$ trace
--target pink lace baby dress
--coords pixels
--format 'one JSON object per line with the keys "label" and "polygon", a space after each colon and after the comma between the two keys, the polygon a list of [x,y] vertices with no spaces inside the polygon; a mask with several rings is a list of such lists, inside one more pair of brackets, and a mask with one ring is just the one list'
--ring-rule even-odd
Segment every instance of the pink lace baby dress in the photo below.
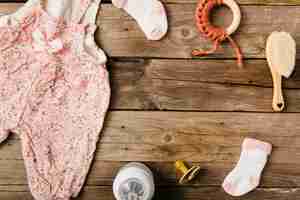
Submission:
{"label": "pink lace baby dress", "polygon": [[108,73],[105,67],[106,57],[101,49],[97,47],[94,41],[95,20],[100,0],[51,0],[52,10],[64,10],[59,17],[49,13],[51,6],[46,10],[43,2],[39,0],[30,0],[15,13],[0,17],[0,142],[6,139],[11,132],[15,133],[21,138],[22,150],[30,189],[35,199],[40,200],[67,200],[78,195],[82,187],[91,164],[110,99],[110,90]]}

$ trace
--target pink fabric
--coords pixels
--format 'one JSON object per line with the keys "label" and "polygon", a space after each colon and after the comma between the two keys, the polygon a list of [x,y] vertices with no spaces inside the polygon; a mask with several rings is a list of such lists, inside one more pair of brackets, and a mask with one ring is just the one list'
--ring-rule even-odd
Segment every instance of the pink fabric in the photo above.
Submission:
{"label": "pink fabric", "polygon": [[[56,20],[49,16],[41,7],[37,5],[17,25],[7,24],[0,27],[0,143],[4,140],[12,130],[20,136],[22,145],[22,151],[25,162],[29,185],[33,195],[38,200],[67,200],[71,197],[77,196],[84,182],[90,166],[108,106],[110,97],[110,89],[108,75],[105,65],[105,61],[89,54],[85,49],[84,40],[90,29],[89,25],[66,23],[62,20]],[[36,40],[40,40],[39,45]],[[55,51],[50,51],[51,47]]]}
{"label": "pink fabric", "polygon": [[264,142],[251,138],[246,138],[243,143],[242,147],[249,150],[254,149],[259,149],[265,152],[269,155],[271,153],[272,149],[272,145],[268,143]]}
{"label": "pink fabric", "polygon": [[231,194],[235,194],[236,192],[235,193],[236,187],[232,185],[232,184],[228,182],[224,182],[222,185],[223,188],[226,193]]}

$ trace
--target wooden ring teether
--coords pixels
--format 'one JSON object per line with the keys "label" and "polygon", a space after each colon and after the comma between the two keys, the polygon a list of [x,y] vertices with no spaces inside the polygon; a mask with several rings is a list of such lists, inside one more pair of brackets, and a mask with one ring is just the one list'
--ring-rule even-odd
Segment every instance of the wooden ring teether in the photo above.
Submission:
{"label": "wooden ring teether", "polygon": [[231,10],[233,14],[233,20],[230,26],[226,29],[226,33],[229,35],[230,35],[236,31],[240,24],[241,18],[241,12],[239,7],[235,1],[233,0],[223,0],[223,3],[228,6]]}
{"label": "wooden ring teether", "polygon": [[[233,0],[200,0],[197,7],[195,16],[196,20],[197,27],[202,34],[209,39],[214,43],[214,47],[210,50],[207,51],[195,50],[191,53],[195,56],[202,56],[210,54],[216,51],[220,44],[222,42],[227,39],[231,42],[230,43],[234,49],[237,56],[238,61],[238,65],[241,66],[242,64],[242,54],[239,47],[235,42],[230,36],[231,34],[235,32],[240,24],[241,18],[241,14],[240,9],[237,3]],[[210,14],[213,8],[222,5],[228,6],[233,13],[233,20],[231,24],[228,28],[224,29],[220,27],[213,26],[210,20]]]}

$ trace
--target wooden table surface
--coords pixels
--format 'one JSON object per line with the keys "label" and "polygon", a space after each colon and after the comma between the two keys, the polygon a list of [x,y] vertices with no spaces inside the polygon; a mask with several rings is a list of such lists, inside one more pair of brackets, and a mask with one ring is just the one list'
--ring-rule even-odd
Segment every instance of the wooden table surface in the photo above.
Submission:
{"label": "wooden table surface", "polygon": [[[228,44],[223,44],[224,52],[220,51],[215,55],[200,59],[191,59],[191,50],[195,48],[209,48],[212,44],[200,37],[194,23],[193,17],[197,0],[164,0],[168,12],[170,25],[168,35],[161,41],[147,41],[136,23],[124,12],[115,8],[108,2],[103,3],[97,22],[100,27],[95,39],[110,57],[108,67],[111,76],[112,94],[112,101],[94,163],[82,193],[78,199],[83,200],[112,200],[112,181],[119,167],[130,161],[139,161],[146,162],[154,172],[157,186],[156,200],[293,200],[300,199],[300,66],[296,66],[296,71],[289,80],[284,80],[284,92],[288,106],[284,113],[273,113],[271,108],[272,92],[272,81],[265,57],[265,42],[269,33],[276,30],[284,30],[290,32],[300,44],[300,0],[239,0],[243,16],[242,23],[234,37],[239,43],[246,58],[244,69],[239,69],[236,65],[234,54]],[[224,193],[220,185],[228,172],[233,168],[239,157],[241,143],[247,136],[270,142],[274,145],[274,151],[264,172],[260,187],[250,194],[237,198],[233,198]],[[32,200],[27,184],[18,136],[13,136],[0,146],[0,200]],[[199,164],[204,168],[197,181],[183,187],[177,184],[173,164],[178,159]],[[229,25],[231,18],[230,12],[226,9],[218,9],[214,15],[214,22],[219,25]],[[0,13],[11,13],[22,5],[22,1],[0,1]]]}

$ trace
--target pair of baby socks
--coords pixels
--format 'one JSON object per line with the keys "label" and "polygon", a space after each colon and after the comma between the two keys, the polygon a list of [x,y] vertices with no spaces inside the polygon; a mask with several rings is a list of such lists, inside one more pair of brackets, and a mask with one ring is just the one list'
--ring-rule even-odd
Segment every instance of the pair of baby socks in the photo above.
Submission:
{"label": "pair of baby socks", "polygon": [[242,146],[242,150],[240,158],[237,164],[233,170],[228,174],[223,183],[222,186],[225,192],[233,196],[241,196],[255,189],[259,185],[261,174],[267,161],[268,155],[270,155],[272,148],[271,144],[254,139],[250,138],[246,138],[243,142]]}
{"label": "pair of baby socks", "polygon": [[125,11],[135,19],[149,40],[159,40],[167,33],[168,25],[166,12],[164,7],[162,3],[158,0],[112,0],[112,2],[116,7],[124,9]]}

